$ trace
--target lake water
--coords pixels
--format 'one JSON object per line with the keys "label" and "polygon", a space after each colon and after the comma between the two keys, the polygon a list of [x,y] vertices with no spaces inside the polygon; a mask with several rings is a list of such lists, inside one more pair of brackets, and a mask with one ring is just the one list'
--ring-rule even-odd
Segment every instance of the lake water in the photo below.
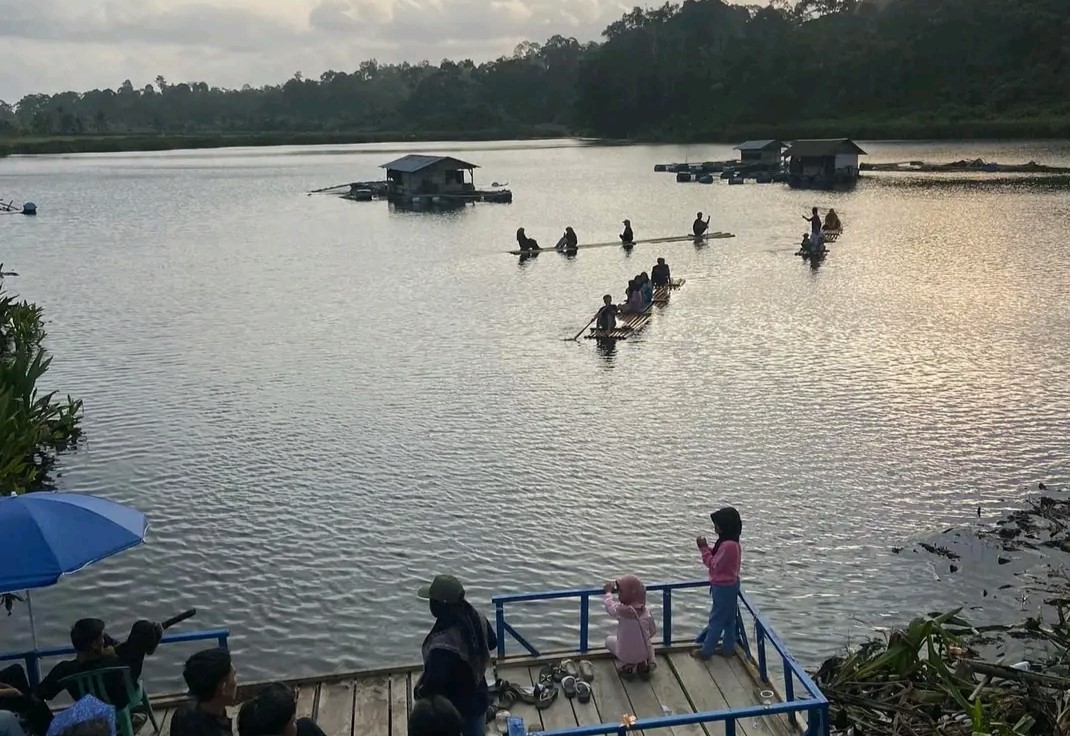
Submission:
{"label": "lake water", "polygon": [[[744,519],[744,584],[802,660],[812,664],[846,641],[928,610],[959,603],[966,592],[936,581],[932,571],[889,548],[1016,504],[1037,484],[1070,479],[1070,261],[1068,188],[1011,177],[871,175],[846,194],[794,191],[782,185],[680,185],[653,164],[731,158],[730,147],[599,147],[562,143],[347,146],[0,159],[0,196],[38,202],[38,218],[0,217],[2,262],[22,274],[5,285],[46,308],[53,365],[46,386],[85,400],[85,443],[62,459],[57,486],[133,503],[152,519],[148,544],[68,578],[33,596],[42,643],[63,643],[72,619],[91,614],[108,619],[118,634],[137,616],[161,619],[195,605],[198,627],[230,626],[243,680],[413,662],[430,618],[414,590],[436,572],[454,572],[487,611],[490,594],[593,585],[631,571],[652,582],[701,577],[694,536],[713,533],[707,515],[721,505],[737,505]],[[344,181],[379,178],[378,164],[414,150],[450,153],[478,164],[477,183],[509,182],[515,204],[476,206],[445,214],[409,213],[304,192]],[[570,339],[592,316],[605,292],[622,298],[626,281],[662,255],[687,283],[640,336],[609,351]],[[700,248],[690,243],[585,250],[572,260],[550,252],[524,264],[507,255],[519,225],[547,245],[571,224],[584,242],[613,240],[626,216],[640,238],[683,233],[699,209],[713,214],[712,228],[738,235]],[[963,159],[1070,164],[1070,142],[962,144],[866,143],[870,161]],[[810,206],[836,207],[847,230],[816,272],[794,256]],[[538,643],[561,642],[577,619],[537,606],[518,609],[516,625]],[[174,689],[185,650],[165,654],[150,671],[153,686]],[[0,625],[0,645],[20,649],[28,639],[24,608]],[[699,624],[706,604],[698,594],[680,599],[677,632]],[[595,641],[610,628],[594,608]]]}

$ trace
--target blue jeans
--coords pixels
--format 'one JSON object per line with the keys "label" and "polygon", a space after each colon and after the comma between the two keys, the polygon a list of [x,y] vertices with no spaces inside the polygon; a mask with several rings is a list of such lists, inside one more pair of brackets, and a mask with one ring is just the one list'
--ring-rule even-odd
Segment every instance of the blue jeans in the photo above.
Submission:
{"label": "blue jeans", "polygon": [[487,721],[487,714],[485,710],[476,715],[464,717],[462,725],[462,736],[484,736],[486,731]]}
{"label": "blue jeans", "polygon": [[696,638],[696,642],[700,643],[703,654],[712,655],[716,653],[718,643],[723,639],[722,651],[729,655],[734,652],[736,642],[737,602],[740,587],[738,583],[729,586],[711,585],[711,608],[707,625]]}

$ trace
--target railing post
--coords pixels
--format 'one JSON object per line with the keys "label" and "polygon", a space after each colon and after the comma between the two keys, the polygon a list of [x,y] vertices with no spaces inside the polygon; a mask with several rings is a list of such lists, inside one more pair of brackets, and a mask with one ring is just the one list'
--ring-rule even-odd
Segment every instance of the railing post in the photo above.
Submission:
{"label": "railing post", "polygon": [[755,623],[755,629],[758,659],[758,665],[761,682],[765,683],[769,683],[767,666],[766,643],[766,639],[764,626],[756,618]]}
{"label": "railing post", "polygon": [[228,633],[222,633],[218,638],[217,642],[220,648],[225,651],[229,651]]}
{"label": "railing post", "polygon": [[671,646],[672,642],[672,616],[671,595],[672,589],[667,586],[663,591],[663,645],[667,647]]}
{"label": "railing post", "polygon": [[580,633],[579,652],[584,653],[589,652],[589,596],[585,594],[581,596],[580,606],[581,604],[580,615]]}
{"label": "railing post", "polygon": [[724,722],[725,732],[725,736],[735,736],[736,732],[736,721],[734,717],[727,717]]}
{"label": "railing post", "polygon": [[40,683],[40,669],[39,660],[36,651],[28,653],[25,658],[26,668],[30,686],[34,688]]}
{"label": "railing post", "polygon": [[[791,702],[795,700],[794,689],[793,671],[790,663],[784,658],[783,663],[785,684],[784,685],[784,696],[785,702]],[[797,726],[798,721],[796,713],[794,710],[788,713],[789,720],[793,726]]]}
{"label": "railing post", "polygon": [[505,646],[506,636],[505,625],[504,604],[500,602],[495,602],[496,633],[498,648],[497,656],[500,658],[505,658]]}

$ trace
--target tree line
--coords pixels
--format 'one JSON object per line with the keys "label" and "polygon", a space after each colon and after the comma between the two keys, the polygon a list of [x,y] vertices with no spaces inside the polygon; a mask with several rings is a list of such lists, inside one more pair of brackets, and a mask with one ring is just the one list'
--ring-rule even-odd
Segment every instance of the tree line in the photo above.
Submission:
{"label": "tree line", "polygon": [[[686,139],[716,137],[735,130],[763,130],[830,120],[863,128],[891,121],[941,122],[1027,119],[1052,121],[1053,134],[1070,119],[1070,7],[1065,0],[837,0],[774,0],[771,6],[740,6],[716,0],[686,0],[650,9],[636,8],[605,28],[600,43],[555,36],[542,43],[522,43],[512,55],[476,65],[472,60],[391,64],[368,60],[352,71],[326,71],[314,80],[297,73],[284,84],[226,89],[199,82],[172,83],[161,77],[140,88],[128,80],[115,89],[28,95],[12,105],[0,101],[0,135],[62,136],[228,133],[472,133],[490,131]],[[852,128],[843,135],[864,135]]]}

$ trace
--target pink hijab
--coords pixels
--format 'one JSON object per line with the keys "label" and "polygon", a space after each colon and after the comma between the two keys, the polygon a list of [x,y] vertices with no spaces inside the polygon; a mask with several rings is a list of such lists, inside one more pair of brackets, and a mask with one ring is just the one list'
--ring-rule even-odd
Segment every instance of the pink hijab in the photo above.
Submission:
{"label": "pink hijab", "polygon": [[639,618],[646,606],[646,593],[645,586],[639,577],[633,574],[629,574],[617,580],[618,594],[619,600],[622,605],[622,613],[629,618]]}

